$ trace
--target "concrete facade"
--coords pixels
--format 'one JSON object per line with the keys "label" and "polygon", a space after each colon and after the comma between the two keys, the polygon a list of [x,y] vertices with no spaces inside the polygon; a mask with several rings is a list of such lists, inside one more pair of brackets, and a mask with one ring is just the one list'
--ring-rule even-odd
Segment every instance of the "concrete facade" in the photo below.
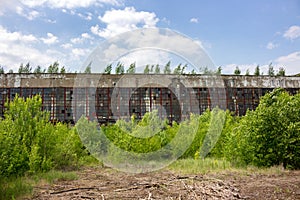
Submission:
{"label": "concrete facade", "polygon": [[80,74],[68,73],[66,74],[0,74],[0,115],[3,115],[4,104],[7,99],[12,100],[16,94],[23,97],[28,97],[37,94],[41,94],[43,101],[43,109],[48,110],[51,114],[51,119],[56,120],[72,122],[77,120],[83,115],[97,120],[101,123],[113,122],[119,119],[129,119],[133,113],[140,119],[146,112],[157,109],[161,117],[171,120],[179,121],[189,116],[190,113],[203,113],[206,109],[218,106],[222,109],[228,109],[232,111],[237,115],[244,115],[247,109],[253,110],[258,106],[259,98],[267,92],[279,87],[284,88],[288,91],[293,94],[297,93],[300,89],[300,77],[292,76],[277,77],[263,76],[240,76],[224,75],[220,76],[198,75],[132,74],[116,75],[94,74]]}

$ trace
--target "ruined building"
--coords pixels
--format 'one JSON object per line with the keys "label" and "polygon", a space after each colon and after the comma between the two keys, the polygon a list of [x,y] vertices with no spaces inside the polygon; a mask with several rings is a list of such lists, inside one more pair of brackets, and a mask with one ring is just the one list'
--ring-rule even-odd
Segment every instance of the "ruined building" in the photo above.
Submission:
{"label": "ruined building", "polygon": [[43,109],[49,111],[51,120],[55,120],[69,122],[74,122],[84,115],[91,119],[96,119],[101,123],[114,122],[118,119],[128,119],[134,114],[137,118],[141,118],[145,113],[154,110],[158,110],[158,114],[162,117],[171,120],[179,121],[187,117],[192,113],[196,113],[200,114],[209,108],[218,107],[222,109],[228,109],[238,115],[244,115],[248,109],[253,110],[258,106],[260,97],[275,88],[282,87],[292,94],[296,94],[300,89],[300,77],[290,76],[280,77],[258,76],[242,76],[224,75],[220,76],[200,75],[129,74],[119,75],[89,74],[70,74],[0,74],[0,115],[3,116],[4,106],[6,100],[13,100],[16,94],[22,97],[29,97],[36,94],[41,94]]}

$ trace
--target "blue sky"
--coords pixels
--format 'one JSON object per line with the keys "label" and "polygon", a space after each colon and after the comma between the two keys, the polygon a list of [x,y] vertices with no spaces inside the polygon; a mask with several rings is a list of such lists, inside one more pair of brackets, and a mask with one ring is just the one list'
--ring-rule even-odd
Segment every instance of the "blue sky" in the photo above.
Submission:
{"label": "blue sky", "polygon": [[180,32],[193,40],[203,47],[216,66],[222,66],[223,73],[232,73],[238,65],[243,75],[248,68],[252,74],[255,67],[260,64],[262,70],[266,75],[268,66],[272,61],[275,71],[284,66],[287,74],[293,74],[300,73],[300,0],[253,0],[249,1],[231,0],[188,0],[184,1],[174,0],[46,0],[0,0],[0,65],[4,67],[7,72],[10,68],[16,72],[20,64],[30,62],[33,68],[38,65],[46,67],[57,60],[70,71],[80,71],[84,62],[93,50],[104,40],[124,32],[144,27],[151,27],[166,28]]}

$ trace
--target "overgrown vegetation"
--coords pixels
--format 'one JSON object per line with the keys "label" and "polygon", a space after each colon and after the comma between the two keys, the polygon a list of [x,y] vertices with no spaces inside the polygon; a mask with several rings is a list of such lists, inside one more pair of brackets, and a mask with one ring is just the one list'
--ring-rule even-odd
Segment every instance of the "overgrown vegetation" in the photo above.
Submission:
{"label": "overgrown vegetation", "polygon": [[[292,169],[300,169],[300,94],[290,95],[283,89],[276,89],[262,97],[259,105],[255,111],[248,111],[246,115],[241,117],[234,116],[228,111],[224,111],[217,108],[213,109],[212,111],[208,110],[201,115],[192,114],[190,118],[178,124],[174,121],[171,125],[166,121],[160,120],[156,111],[146,114],[141,121],[136,121],[134,115],[130,121],[119,120],[114,124],[102,126],[100,132],[104,133],[106,137],[101,137],[95,133],[93,139],[89,138],[87,141],[98,141],[92,145],[87,149],[94,149],[100,144],[101,148],[97,148],[96,154],[102,154],[111,153],[112,159],[118,159],[118,155],[121,157],[125,155],[119,152],[111,151],[111,146],[117,146],[122,151],[137,153],[145,153],[154,152],[165,147],[165,150],[155,159],[159,160],[162,156],[164,159],[181,158],[195,158],[197,159],[207,157],[226,160],[237,166],[243,166],[252,165],[260,167],[268,167],[281,165],[285,168]],[[86,123],[83,127],[97,126],[94,124],[85,122],[83,117],[81,123]],[[190,144],[184,152],[180,152],[181,148],[186,143]],[[126,155],[126,159],[130,159],[130,154]],[[111,144],[104,138],[108,138]],[[179,136],[180,139],[175,140]],[[98,130],[94,127],[93,130]]]}
{"label": "overgrown vegetation", "polygon": [[[120,120],[116,123],[99,127],[96,122],[90,122],[84,117],[78,122],[80,126],[72,127],[62,123],[52,124],[49,120],[49,113],[41,110],[42,101],[40,96],[24,99],[16,96],[13,102],[7,102],[4,118],[0,120],[0,165],[1,193],[10,198],[17,197],[13,194],[14,189],[24,191],[31,191],[30,187],[25,187],[20,180],[25,181],[22,177],[30,175],[30,177],[53,170],[75,169],[81,164],[85,164],[93,159],[87,150],[91,150],[92,154],[98,153],[110,155],[114,160],[125,155],[112,150],[112,146],[117,146],[123,151],[136,153],[142,156],[146,153],[154,152],[160,149],[165,148],[157,159],[173,158],[180,155],[180,161],[172,166],[176,168],[196,163],[195,170],[202,167],[207,168],[214,166],[218,169],[240,166],[245,167],[249,166],[268,167],[281,165],[285,168],[292,169],[300,169],[300,93],[291,96],[284,89],[276,89],[260,99],[260,103],[256,110],[247,112],[245,116],[239,117],[233,116],[231,112],[218,109],[208,110],[201,115],[192,114],[189,118],[179,124],[175,122],[171,124],[167,121],[159,118],[156,110],[147,114],[138,122],[133,115],[130,121]],[[77,130],[81,132],[80,127],[86,131],[78,137]],[[100,129],[104,135],[99,134]],[[184,145],[188,145],[186,149]]]}
{"label": "overgrown vegetation", "polygon": [[49,113],[41,110],[42,101],[39,95],[34,97],[25,99],[19,97],[15,97],[14,101],[7,103],[7,109],[4,115],[4,119],[0,119],[0,176],[3,177],[24,175],[27,172],[33,173],[49,171],[51,169],[64,169],[76,167],[81,157],[87,156],[88,152],[84,148],[74,128],[67,127],[69,126],[61,123],[53,124],[49,121]]}

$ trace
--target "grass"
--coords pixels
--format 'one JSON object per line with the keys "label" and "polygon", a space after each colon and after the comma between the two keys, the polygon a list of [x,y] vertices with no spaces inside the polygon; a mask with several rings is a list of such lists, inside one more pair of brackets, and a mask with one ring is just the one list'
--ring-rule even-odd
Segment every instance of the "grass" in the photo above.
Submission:
{"label": "grass", "polygon": [[20,197],[30,197],[32,194],[34,186],[38,185],[41,183],[46,183],[44,182],[51,184],[57,181],[60,181],[75,180],[79,178],[75,172],[67,172],[55,171],[53,170],[45,173],[41,173],[34,175],[29,175],[21,177],[17,177],[3,178],[0,179],[0,200],[16,199]]}
{"label": "grass", "polygon": [[168,168],[172,171],[175,171],[184,174],[189,174],[198,173],[205,174],[211,172],[215,172],[227,170],[231,169],[232,167],[231,163],[225,160],[216,159],[210,158],[206,158],[204,159],[180,159],[171,164]]}
{"label": "grass", "polygon": [[0,199],[2,200],[15,199],[20,196],[24,196],[32,193],[33,188],[32,181],[25,177],[19,177],[15,178],[1,178],[0,183]]}
{"label": "grass", "polygon": [[241,175],[258,174],[281,174],[285,171],[282,166],[277,166],[266,168],[261,168],[253,166],[236,166],[234,165],[230,162],[226,160],[222,159],[208,158],[204,158],[206,159],[180,159],[171,164],[168,168],[169,170],[183,174],[205,174],[209,173],[228,172],[234,172]]}

